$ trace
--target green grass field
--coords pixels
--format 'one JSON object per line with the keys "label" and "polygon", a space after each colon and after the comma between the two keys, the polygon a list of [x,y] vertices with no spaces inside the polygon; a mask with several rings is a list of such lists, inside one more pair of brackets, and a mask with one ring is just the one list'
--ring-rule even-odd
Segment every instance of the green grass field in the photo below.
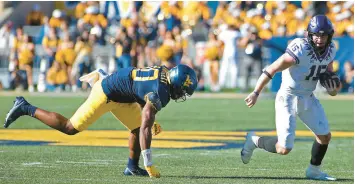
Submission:
{"label": "green grass field", "polygon": [[[128,152],[126,147],[98,146],[56,146],[38,142],[15,141],[11,139],[1,140],[1,136],[7,133],[0,128],[0,183],[93,183],[250,183],[323,183],[305,179],[305,170],[309,163],[313,138],[308,136],[301,136],[297,137],[293,151],[287,156],[282,156],[265,152],[261,150],[256,150],[250,163],[245,166],[240,159],[240,151],[244,139],[225,138],[225,140],[219,137],[214,140],[212,134],[209,140],[195,138],[191,140],[183,140],[171,139],[176,141],[220,143],[226,145],[221,150],[217,147],[175,148],[153,148],[153,159],[156,166],[160,169],[162,177],[158,179],[154,179],[139,177],[126,177],[121,174],[126,165]],[[164,132],[179,131],[237,132],[249,130],[266,131],[275,130],[274,115],[274,101],[270,99],[259,99],[258,104],[250,110],[246,107],[242,99],[190,99],[183,103],[172,102],[158,114],[157,120],[163,127],[163,134],[153,138],[153,142],[159,140],[159,136],[163,136]],[[338,178],[338,181],[331,183],[354,183],[354,145],[353,136],[346,137],[334,137],[328,149],[323,168],[329,174]],[[328,117],[332,131],[354,131],[354,100],[321,100]],[[56,111],[69,118],[86,98],[84,97],[54,97],[28,96],[27,100],[34,105],[50,111]],[[115,120],[112,115],[106,114],[88,129],[91,130],[124,130],[124,126]],[[22,117],[6,131],[15,131],[19,129],[49,129],[36,120],[28,117]],[[11,108],[14,97],[0,96],[0,119],[4,121],[7,111]],[[299,120],[296,128],[300,130],[308,130]],[[15,139],[22,135],[13,134]],[[47,136],[41,134],[36,137]]]}

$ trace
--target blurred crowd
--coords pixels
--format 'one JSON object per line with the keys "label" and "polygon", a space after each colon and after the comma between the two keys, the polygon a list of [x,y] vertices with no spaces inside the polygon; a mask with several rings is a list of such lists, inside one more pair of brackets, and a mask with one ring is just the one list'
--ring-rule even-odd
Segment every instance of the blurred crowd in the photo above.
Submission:
{"label": "blurred crowd", "polygon": [[[334,24],[335,36],[354,36],[354,2],[328,1],[329,2],[295,1],[247,1],[217,2],[218,6],[214,10],[205,2],[176,1],[160,2],[157,12],[151,10],[157,2],[131,2],[132,6],[129,15],[113,16],[101,11],[100,4],[106,2],[80,1],[70,13],[63,9],[55,9],[50,17],[44,15],[39,4],[34,5],[31,12],[26,16],[26,25],[14,27],[12,22],[8,22],[0,29],[0,44],[1,56],[9,60],[10,90],[19,88],[31,91],[75,91],[88,89],[77,78],[96,69],[97,57],[93,57],[95,46],[110,46],[112,54],[109,56],[111,63],[107,69],[109,73],[128,66],[141,67],[156,65],[165,65],[169,68],[181,63],[189,65],[197,71],[200,83],[199,90],[219,91],[223,88],[236,88],[239,72],[243,73],[245,80],[242,90],[248,90],[251,76],[259,75],[263,66],[262,57],[262,51],[263,41],[275,36],[302,36],[311,17],[317,14],[326,14]],[[342,73],[343,91],[349,91],[353,89],[353,63],[347,62]],[[200,40],[204,41],[201,51],[190,45],[199,34],[196,28],[207,30],[207,34]],[[23,30],[24,26],[41,26],[40,36],[30,36]],[[40,69],[37,84],[34,84],[33,67]],[[243,61],[238,61],[238,49],[244,50]],[[195,55],[191,54],[191,49],[195,49]]]}

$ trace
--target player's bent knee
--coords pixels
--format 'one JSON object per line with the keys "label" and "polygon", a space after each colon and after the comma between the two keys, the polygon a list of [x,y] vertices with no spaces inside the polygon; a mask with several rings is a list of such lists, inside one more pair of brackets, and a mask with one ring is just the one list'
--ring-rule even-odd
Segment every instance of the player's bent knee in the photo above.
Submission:
{"label": "player's bent knee", "polygon": [[286,155],[291,152],[292,149],[282,148],[277,148],[277,153],[281,155]]}
{"label": "player's bent knee", "polygon": [[79,131],[75,129],[71,123],[69,122],[67,122],[65,129],[65,133],[68,135],[74,135],[78,133],[79,133]]}
{"label": "player's bent knee", "polygon": [[325,144],[329,144],[331,139],[331,133],[330,132],[326,135],[317,135],[317,142],[324,145]]}
{"label": "player's bent knee", "polygon": [[67,135],[74,135],[80,132],[75,129],[72,130],[68,130],[67,133],[66,131]]}
{"label": "player's bent knee", "polygon": [[131,133],[135,135],[139,135],[140,129],[140,127],[137,128],[132,130],[131,129]]}
{"label": "player's bent knee", "polygon": [[330,131],[326,136],[326,141],[325,139],[326,144],[329,144],[330,141],[332,136],[331,135]]}

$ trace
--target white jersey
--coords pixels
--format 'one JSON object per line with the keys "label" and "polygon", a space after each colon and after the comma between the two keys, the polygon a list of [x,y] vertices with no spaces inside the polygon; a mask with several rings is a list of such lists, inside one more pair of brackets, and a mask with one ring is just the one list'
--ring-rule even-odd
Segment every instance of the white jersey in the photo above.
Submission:
{"label": "white jersey", "polygon": [[315,89],[319,78],[320,74],[325,72],[328,66],[333,60],[335,56],[336,52],[335,45],[332,43],[327,47],[325,52],[321,55],[315,52],[313,48],[306,38],[296,38],[287,46],[286,52],[296,60],[296,64],[287,69],[282,72],[282,83],[280,89],[281,90],[291,94],[298,95],[311,95]]}

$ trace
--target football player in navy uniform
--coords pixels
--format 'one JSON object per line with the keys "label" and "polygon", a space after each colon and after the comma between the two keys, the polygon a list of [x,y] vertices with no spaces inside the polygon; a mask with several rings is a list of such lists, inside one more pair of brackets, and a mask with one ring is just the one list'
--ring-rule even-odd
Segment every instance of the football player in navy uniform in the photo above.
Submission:
{"label": "football player in navy uniform", "polygon": [[[257,137],[253,132],[248,133],[244,146],[241,152],[241,160],[246,164],[250,161],[254,148],[260,148],[272,153],[277,153],[283,155],[287,155],[292,149],[294,144],[296,125],[296,117],[298,116],[303,122],[315,135],[315,140],[312,147],[310,164],[306,171],[306,177],[311,179],[322,180],[334,180],[336,179],[321,171],[320,167],[331,139],[331,135],[327,118],[323,108],[319,101],[313,94],[320,76],[325,73],[333,71],[332,63],[335,56],[336,49],[332,39],[334,32],[332,24],[326,16],[322,15],[315,15],[310,21],[307,28],[308,34],[306,38],[296,38],[289,44],[284,54],[272,64],[264,70],[258,81],[254,90],[245,100],[246,104],[250,109],[257,101],[259,95],[264,87],[272,78],[276,72],[282,72],[282,83],[275,100],[275,117],[276,123],[277,137]],[[328,95],[335,96],[337,93],[336,81],[329,78],[325,85]]]}
{"label": "football player in navy uniform", "polygon": [[[31,105],[22,97],[16,97],[14,104],[6,117],[4,127],[6,128],[17,119],[21,116],[26,115],[36,118],[45,124],[57,130],[69,135],[73,135],[86,129],[100,117],[107,112],[111,112],[130,131],[129,142],[129,158],[127,166],[124,172],[125,175],[132,175],[149,176],[153,178],[160,178],[160,171],[153,165],[152,158],[151,144],[152,134],[151,129],[154,123],[156,114],[169,103],[170,99],[186,101],[186,96],[191,96],[194,92],[197,86],[198,81],[194,70],[185,65],[178,65],[170,70],[163,66],[157,66],[140,69],[131,67],[122,69],[94,83],[93,87],[87,99],[77,110],[73,116],[69,119],[55,112],[49,112]],[[144,160],[145,170],[140,168],[138,164],[141,153]]]}

